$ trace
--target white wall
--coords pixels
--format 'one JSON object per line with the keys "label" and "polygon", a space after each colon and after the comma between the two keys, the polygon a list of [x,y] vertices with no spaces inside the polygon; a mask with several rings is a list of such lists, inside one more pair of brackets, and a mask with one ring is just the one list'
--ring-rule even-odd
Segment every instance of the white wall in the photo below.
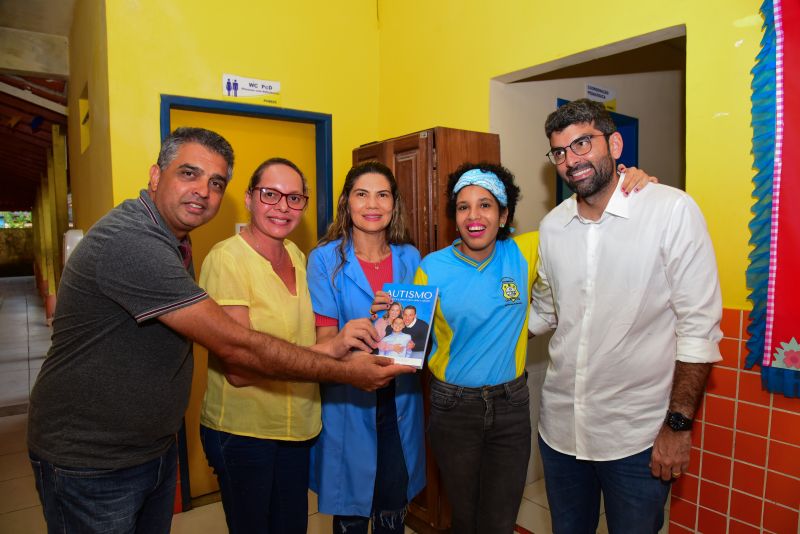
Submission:
{"label": "white wall", "polygon": [[544,123],[547,115],[555,109],[557,97],[572,100],[584,97],[586,82],[616,91],[617,113],[639,118],[639,166],[666,184],[681,188],[683,181],[681,174],[684,157],[683,134],[683,103],[681,72],[676,70],[633,74],[512,83],[505,83],[494,80],[490,82],[490,130],[500,135],[502,163],[516,175],[518,185],[522,188],[522,198],[516,209],[516,226],[520,232],[535,230],[543,216],[555,206],[555,171],[544,155],[550,148],[544,133]]}
{"label": "white wall", "polygon": [[[491,81],[490,96],[490,130],[500,135],[502,163],[513,172],[522,191],[522,198],[517,206],[514,224],[518,233],[535,230],[546,213],[555,206],[555,170],[544,155],[550,148],[544,133],[545,118],[555,109],[557,97],[572,100],[584,97],[586,82],[616,91],[617,112],[639,119],[639,166],[668,185],[682,188],[684,181],[680,175],[684,160],[682,79],[680,70],[648,73],[513,83]],[[550,335],[532,338],[529,342],[527,366],[531,405],[533,447],[527,475],[528,483],[544,478],[536,440],[541,390],[548,363],[547,348]]]}

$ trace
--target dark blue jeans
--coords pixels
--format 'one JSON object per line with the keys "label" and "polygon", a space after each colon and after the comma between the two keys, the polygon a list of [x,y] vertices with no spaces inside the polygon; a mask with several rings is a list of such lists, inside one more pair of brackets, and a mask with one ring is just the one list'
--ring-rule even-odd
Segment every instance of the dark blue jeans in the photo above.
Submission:
{"label": "dark blue jeans", "polygon": [[538,441],[543,462],[547,495],[551,514],[554,534],[595,534],[598,525],[601,492],[603,496],[609,533],[642,534],[658,533],[663,523],[664,508],[671,484],[651,475],[649,464],[653,448],[628,457],[611,461],[599,461],[577,460],[575,456],[566,455],[552,449],[539,437]]}
{"label": "dark blue jeans", "polygon": [[254,533],[287,534],[304,534],[307,528],[308,506],[309,455],[313,440],[297,442],[254,438],[218,431],[201,425],[200,430],[203,447],[208,461],[218,478],[227,523],[230,534]]}
{"label": "dark blue jeans", "polygon": [[429,438],[452,509],[452,532],[461,534],[484,533],[509,534],[513,532],[524,489],[531,444],[531,429],[529,407],[529,393],[524,375],[508,383],[480,388],[460,387],[432,379],[430,396]]}
{"label": "dark blue jeans", "polygon": [[351,516],[333,516],[333,534],[367,534],[370,520],[373,534],[401,534],[405,532],[404,521],[406,513],[408,480],[408,474],[402,448],[397,421],[395,398],[395,384],[393,380],[390,385],[377,391],[376,410],[377,443],[378,447],[377,462],[371,517]]}
{"label": "dark blue jeans", "polygon": [[34,473],[36,485],[49,533],[128,533],[147,534],[169,533],[171,525],[176,485],[177,465],[177,448],[175,443],[163,456],[137,466],[119,469],[74,468],[54,465],[39,458],[33,452],[29,454]]}

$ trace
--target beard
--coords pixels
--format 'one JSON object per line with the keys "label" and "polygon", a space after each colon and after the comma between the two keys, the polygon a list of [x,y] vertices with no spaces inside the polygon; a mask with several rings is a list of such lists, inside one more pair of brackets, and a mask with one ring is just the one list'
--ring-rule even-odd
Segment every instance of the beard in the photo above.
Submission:
{"label": "beard", "polygon": [[[566,176],[562,176],[568,187],[580,198],[589,198],[603,191],[611,182],[615,174],[614,162],[610,155],[600,160],[597,166],[590,162],[586,162],[567,169]],[[581,171],[588,168],[592,168],[595,174],[577,182],[571,180],[572,173]]]}

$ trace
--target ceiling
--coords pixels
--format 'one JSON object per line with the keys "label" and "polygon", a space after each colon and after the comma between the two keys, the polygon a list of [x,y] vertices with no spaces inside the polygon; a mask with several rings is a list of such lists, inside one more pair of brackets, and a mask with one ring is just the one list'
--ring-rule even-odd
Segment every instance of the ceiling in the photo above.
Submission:
{"label": "ceiling", "polygon": [[58,35],[68,37],[71,25],[75,0],[1,0],[0,5],[0,26],[29,31]]}
{"label": "ceiling", "polygon": [[685,71],[686,43],[686,37],[684,35],[675,38],[637,47],[633,49],[563,67],[543,73],[517,80],[514,82],[525,82],[574,78],[582,78],[594,76],[616,75],[675,70]]}
{"label": "ceiling", "polygon": [[[0,211],[26,211],[32,208],[41,177],[47,173],[47,151],[52,145],[52,126],[59,125],[61,132],[66,133],[67,80],[49,78],[44,72],[38,77],[29,73],[23,76],[0,68]],[[71,26],[75,0],[0,0],[0,29],[4,28],[67,37]]]}
{"label": "ceiling", "polygon": [[[42,175],[47,175],[47,151],[52,145],[52,125],[59,125],[62,132],[66,132],[66,116],[0,90],[0,211],[28,211],[33,206],[37,189]],[[66,100],[66,82],[42,80],[0,74],[0,82],[8,85],[24,87],[34,94],[43,93],[45,99],[64,104]],[[45,91],[40,88],[61,85],[61,93],[49,89]]]}

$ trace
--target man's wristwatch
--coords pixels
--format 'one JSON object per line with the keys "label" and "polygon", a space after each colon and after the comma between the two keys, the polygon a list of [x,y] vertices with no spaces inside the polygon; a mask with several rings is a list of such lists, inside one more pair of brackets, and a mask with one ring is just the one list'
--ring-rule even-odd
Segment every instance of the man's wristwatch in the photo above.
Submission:
{"label": "man's wristwatch", "polygon": [[665,424],[674,431],[688,431],[692,430],[693,420],[678,412],[667,411],[667,414],[665,420]]}

